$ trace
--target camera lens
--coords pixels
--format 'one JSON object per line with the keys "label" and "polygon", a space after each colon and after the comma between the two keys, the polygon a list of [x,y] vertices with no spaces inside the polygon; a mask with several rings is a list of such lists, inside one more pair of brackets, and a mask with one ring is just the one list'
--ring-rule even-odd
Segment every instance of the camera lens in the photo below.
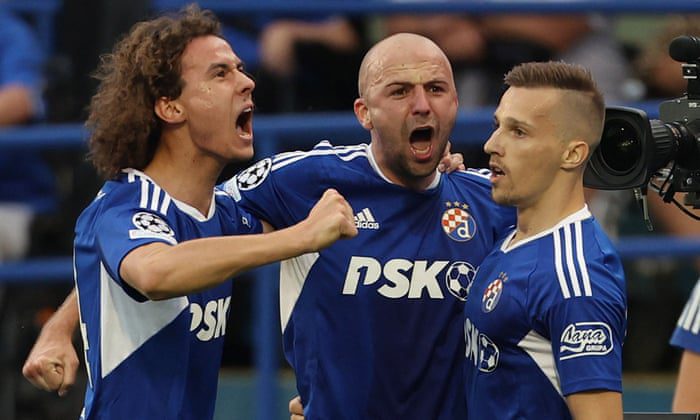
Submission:
{"label": "camera lens", "polygon": [[642,147],[639,133],[632,124],[624,120],[617,119],[606,121],[602,136],[600,146],[600,156],[603,162],[609,169],[618,174],[625,174],[633,170],[640,159],[642,155]]}

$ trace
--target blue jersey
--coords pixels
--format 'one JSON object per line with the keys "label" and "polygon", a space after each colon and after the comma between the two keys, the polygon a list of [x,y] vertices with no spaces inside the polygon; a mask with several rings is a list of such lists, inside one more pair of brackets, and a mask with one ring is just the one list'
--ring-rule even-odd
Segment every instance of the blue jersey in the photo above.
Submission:
{"label": "blue jersey", "polygon": [[671,339],[671,344],[700,354],[700,279],[693,290],[689,299],[686,304],[675,329]]}
{"label": "blue jersey", "polygon": [[454,331],[461,323],[463,303],[476,269],[495,242],[514,221],[514,211],[495,205],[490,197],[491,189],[488,179],[476,172],[461,172],[439,176],[426,191],[417,192],[393,184],[380,173],[367,144],[337,148],[323,141],[310,152],[290,152],[260,161],[227,183],[225,188],[234,195],[240,194],[241,204],[253,214],[280,229],[301,221],[327,188],[335,188],[347,199],[353,209],[359,235],[353,239],[340,241],[319,253],[308,254],[282,263],[280,278],[280,307],[285,356],[296,372],[298,390],[304,404],[307,419],[461,419],[466,415],[461,370],[462,336]]}
{"label": "blue jersey", "polygon": [[483,262],[477,274],[465,305],[464,337],[466,342],[465,357],[465,373],[468,417],[475,419],[565,419],[571,417],[564,397],[574,393],[591,390],[608,390],[621,392],[622,345],[626,326],[626,304],[624,276],[620,260],[609,241],[598,224],[585,208],[563,220],[553,228],[510,246],[514,232],[510,233]]}
{"label": "blue jersey", "polygon": [[215,191],[208,216],[203,215],[194,208],[171,197],[142,172],[127,169],[116,180],[106,182],[96,198],[83,212],[77,221],[74,258],[76,286],[89,382],[81,419],[207,419],[213,416],[217,383],[231,294],[231,281],[201,292],[160,301],[149,301],[119,277],[120,262],[133,249],[154,242],[162,242],[173,245],[191,239],[221,235],[258,233],[262,230],[259,221],[239,209],[232,198],[222,191]]}

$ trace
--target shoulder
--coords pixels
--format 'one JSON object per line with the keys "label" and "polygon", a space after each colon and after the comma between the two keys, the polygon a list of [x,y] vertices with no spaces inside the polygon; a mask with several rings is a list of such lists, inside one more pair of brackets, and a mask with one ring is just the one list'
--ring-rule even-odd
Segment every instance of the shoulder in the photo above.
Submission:
{"label": "shoulder", "polygon": [[286,169],[301,168],[311,165],[337,165],[346,162],[350,162],[358,159],[367,161],[368,156],[369,146],[363,143],[355,145],[345,146],[333,146],[329,141],[325,140],[315,145],[311,150],[305,151],[295,151],[277,154],[271,158],[271,171],[278,171]]}
{"label": "shoulder", "polygon": [[621,263],[618,256],[609,240],[593,217],[576,220],[558,225],[540,240],[538,260],[539,271],[555,278],[552,283],[558,291],[562,299],[581,297],[598,298],[618,300],[622,299],[624,295],[624,276]]}
{"label": "shoulder", "polygon": [[282,153],[261,160],[243,170],[223,184],[222,188],[236,198],[240,191],[250,190],[273,178],[277,181],[287,183],[311,183],[330,177],[337,178],[338,172],[347,169],[351,169],[352,165],[366,163],[368,159],[368,144],[362,144],[347,146],[334,146],[329,142],[324,140],[308,151],[294,151]]}

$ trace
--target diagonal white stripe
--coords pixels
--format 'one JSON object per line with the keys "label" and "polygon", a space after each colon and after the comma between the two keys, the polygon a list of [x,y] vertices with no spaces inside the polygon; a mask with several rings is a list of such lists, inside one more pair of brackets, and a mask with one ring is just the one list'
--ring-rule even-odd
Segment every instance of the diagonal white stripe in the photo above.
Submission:
{"label": "diagonal white stripe", "polygon": [[280,265],[280,317],[282,332],[285,330],[290,318],[295,305],[302,291],[304,284],[313,265],[319,257],[319,253],[309,253],[298,257],[282,261]]}
{"label": "diagonal white stripe", "polygon": [[518,343],[518,347],[522,348],[533,360],[550,382],[554,388],[559,394],[563,398],[562,392],[553,354],[551,348],[551,342],[532,330]]}
{"label": "diagonal white stripe", "polygon": [[356,214],[355,218],[359,221],[366,221],[363,213],[361,212],[360,212]]}
{"label": "diagonal white stripe", "polygon": [[574,296],[581,296],[581,292],[578,278],[573,261],[573,249],[571,236],[570,225],[562,226],[564,233],[564,246],[567,269],[569,274],[573,292]]}
{"label": "diagonal white stripe", "polygon": [[369,209],[370,208],[365,208],[364,210],[363,208],[363,213],[364,213],[367,219],[367,221],[374,222],[375,222],[375,220],[372,214]]}
{"label": "diagonal white stripe", "polygon": [[554,256],[555,268],[557,276],[564,298],[566,299],[570,298],[570,294],[563,271],[562,264],[561,250],[561,246],[559,234],[559,230],[552,232],[554,243]]}
{"label": "diagonal white stripe", "polygon": [[581,274],[584,291],[584,296],[592,296],[592,290],[589,276],[588,269],[583,251],[583,237],[582,230],[581,221],[576,221],[574,224],[576,244],[576,252],[577,260]]}

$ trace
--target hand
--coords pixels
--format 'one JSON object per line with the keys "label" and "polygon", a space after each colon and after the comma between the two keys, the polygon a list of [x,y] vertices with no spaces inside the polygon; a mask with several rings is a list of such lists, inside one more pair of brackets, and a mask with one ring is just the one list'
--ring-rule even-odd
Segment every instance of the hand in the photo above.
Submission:
{"label": "hand", "polygon": [[301,400],[300,396],[296,396],[296,397],[289,401],[290,420],[304,420],[303,406]]}
{"label": "hand", "polygon": [[294,54],[294,46],[297,40],[296,33],[297,33],[296,26],[293,22],[282,20],[270,24],[265,27],[259,38],[260,52],[260,58],[262,66],[273,75],[280,77],[290,77],[294,72],[296,65]]}
{"label": "hand", "polygon": [[343,238],[350,238],[356,236],[358,232],[354,222],[352,209],[345,199],[336,190],[331,188],[326,190],[321,198],[311,210],[308,217],[301,224],[304,229],[304,237],[310,240],[309,252],[314,252],[320,250],[329,246],[337,240]]}
{"label": "hand", "polygon": [[444,154],[438,166],[438,171],[448,173],[450,173],[456,170],[465,170],[466,168],[464,164],[463,155],[460,153],[451,154],[450,151],[451,147],[451,143],[449,141],[446,146]]}
{"label": "hand", "polygon": [[50,392],[57,391],[59,396],[65,396],[75,382],[77,369],[79,365],[77,354],[73,345],[71,334],[65,335],[61,332],[51,330],[51,324],[47,323],[42,330],[37,340],[29,354],[22,369],[22,373],[28,381],[38,388]]}

